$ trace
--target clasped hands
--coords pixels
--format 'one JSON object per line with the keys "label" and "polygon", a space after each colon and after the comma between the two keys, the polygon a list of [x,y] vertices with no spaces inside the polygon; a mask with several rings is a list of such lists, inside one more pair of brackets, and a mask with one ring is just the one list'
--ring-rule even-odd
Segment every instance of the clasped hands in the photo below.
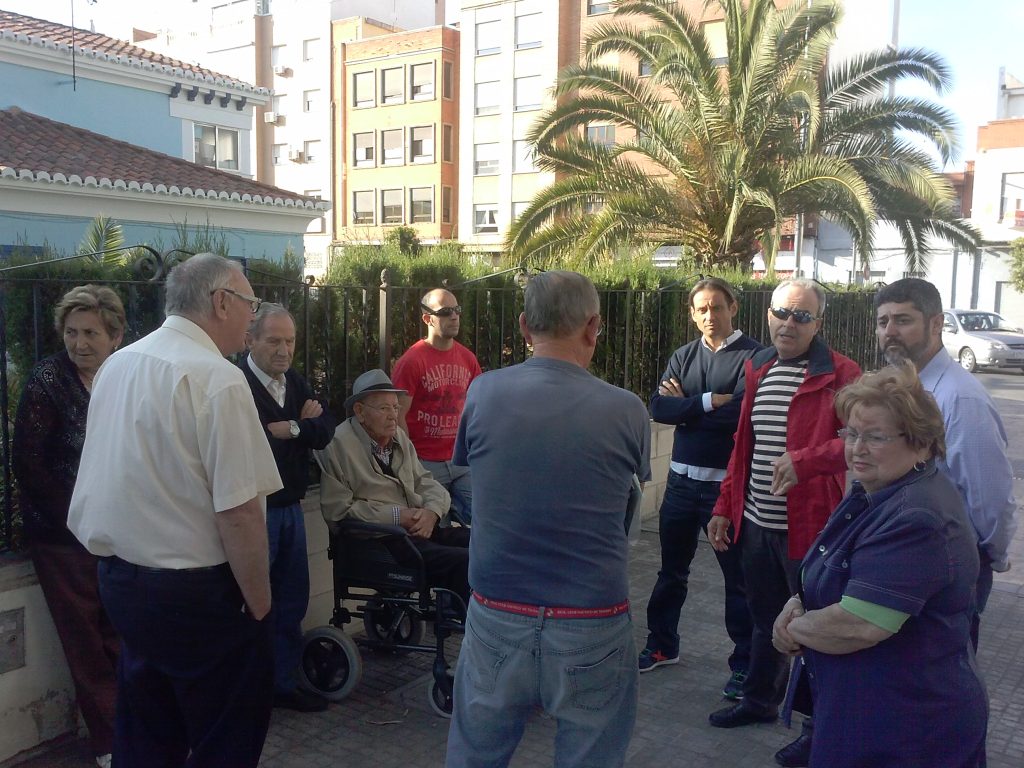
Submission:
{"label": "clasped hands", "polygon": [[795,619],[806,614],[799,596],[794,595],[786,603],[773,624],[772,635],[772,644],[777,651],[788,656],[796,656],[802,654],[803,648],[793,637],[789,630],[790,623]]}
{"label": "clasped hands", "polygon": [[439,519],[436,513],[426,508],[400,507],[400,524],[411,536],[426,539],[431,537]]}

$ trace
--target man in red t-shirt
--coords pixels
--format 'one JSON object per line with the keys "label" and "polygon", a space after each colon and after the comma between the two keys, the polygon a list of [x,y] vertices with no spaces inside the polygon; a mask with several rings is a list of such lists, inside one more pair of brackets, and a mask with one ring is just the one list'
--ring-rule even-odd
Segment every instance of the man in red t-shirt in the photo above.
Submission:
{"label": "man in red t-shirt", "polygon": [[400,424],[405,428],[423,465],[450,493],[455,511],[464,523],[470,523],[472,494],[468,467],[456,466],[451,461],[455,440],[470,381],[481,373],[479,364],[472,352],[455,340],[459,332],[461,309],[454,295],[445,289],[434,289],[421,298],[422,318],[427,328],[427,338],[412,345],[395,364],[392,373],[393,386],[407,390],[410,396],[400,398]]}

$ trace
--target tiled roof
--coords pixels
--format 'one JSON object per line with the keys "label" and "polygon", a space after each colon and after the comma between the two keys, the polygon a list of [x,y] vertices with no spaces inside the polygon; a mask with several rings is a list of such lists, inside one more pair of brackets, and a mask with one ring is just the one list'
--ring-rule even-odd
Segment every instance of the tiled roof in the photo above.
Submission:
{"label": "tiled roof", "polygon": [[147,194],[232,200],[242,203],[324,210],[324,203],[302,195],[121,141],[80,128],[57,122],[13,107],[0,112],[0,177],[75,186],[121,189]]}
{"label": "tiled roof", "polygon": [[[112,37],[74,27],[74,45],[78,55],[121,64],[129,67],[146,69],[173,77],[202,82],[254,93],[269,94],[269,90],[205,68],[169,57]],[[72,50],[72,27],[6,11],[0,9],[0,40],[11,40],[22,43],[66,52]]]}

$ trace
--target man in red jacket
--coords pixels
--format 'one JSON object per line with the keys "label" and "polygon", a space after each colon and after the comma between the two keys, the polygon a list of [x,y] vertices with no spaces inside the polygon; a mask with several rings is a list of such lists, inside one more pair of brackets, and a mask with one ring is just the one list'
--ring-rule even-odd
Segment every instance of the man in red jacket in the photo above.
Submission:
{"label": "man in red jacket", "polygon": [[[710,714],[711,725],[726,728],[775,720],[784,693],[788,660],[772,647],[772,624],[788,598],[798,591],[798,564],[843,495],[846,466],[842,440],[835,434],[841,426],[832,403],[836,392],[861,374],[857,363],[830,349],[819,336],[826,295],[817,283],[799,278],[782,282],[773,293],[768,319],[772,345],[745,363],[745,388],[734,448],[708,530],[709,541],[716,550],[725,551],[730,545],[741,544],[741,561],[754,628],[750,664],[741,702]],[[799,754],[789,754],[786,747],[775,757],[782,765],[805,765]],[[808,739],[803,736],[791,747],[798,753]]]}

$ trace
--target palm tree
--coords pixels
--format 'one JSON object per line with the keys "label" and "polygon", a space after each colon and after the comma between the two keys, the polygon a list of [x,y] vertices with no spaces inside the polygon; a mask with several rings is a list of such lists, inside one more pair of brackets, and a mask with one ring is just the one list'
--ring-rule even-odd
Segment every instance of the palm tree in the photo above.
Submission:
{"label": "palm tree", "polygon": [[[556,182],[538,194],[508,232],[506,247],[515,260],[541,260],[573,255],[592,262],[625,247],[681,244],[700,266],[746,265],[760,246],[773,262],[783,220],[799,213],[821,213],[850,231],[861,258],[869,260],[876,221],[893,222],[902,236],[909,259],[919,263],[927,256],[931,234],[973,251],[979,241],[976,231],[952,214],[953,191],[922,142],[946,162],[956,153],[953,115],[928,100],[886,96],[887,85],[902,78],[917,78],[939,92],[949,84],[949,71],[939,56],[920,50],[887,50],[866,54],[828,69],[826,61],[842,11],[835,1],[796,2],[779,11],[771,0],[715,0],[723,12],[728,54],[724,64],[715,59],[701,23],[671,1],[622,0],[610,21],[598,26],[586,40],[581,63],[564,68],[555,87],[557,105],[543,114],[529,134],[540,167],[556,173]],[[629,139],[608,145],[588,139],[585,128],[596,123],[626,129]],[[625,54],[649,65],[648,77],[600,63],[609,54]]]}

